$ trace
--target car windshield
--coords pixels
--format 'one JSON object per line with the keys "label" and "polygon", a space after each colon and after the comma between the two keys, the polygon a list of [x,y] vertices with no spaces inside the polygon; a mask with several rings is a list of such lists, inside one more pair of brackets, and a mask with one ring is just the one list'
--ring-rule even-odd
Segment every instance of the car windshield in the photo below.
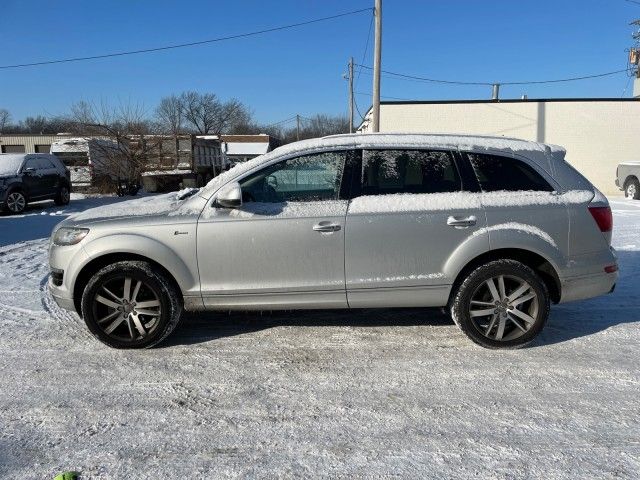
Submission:
{"label": "car windshield", "polygon": [[24,155],[2,154],[0,157],[0,175],[12,175],[18,173],[24,159]]}

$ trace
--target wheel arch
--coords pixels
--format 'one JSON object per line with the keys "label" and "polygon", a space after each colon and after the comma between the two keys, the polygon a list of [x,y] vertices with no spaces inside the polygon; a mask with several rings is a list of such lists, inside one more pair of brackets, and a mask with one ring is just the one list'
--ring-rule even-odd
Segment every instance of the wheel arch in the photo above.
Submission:
{"label": "wheel arch", "polygon": [[28,190],[25,185],[21,182],[19,181],[15,181],[17,182],[10,183],[7,187],[7,191],[6,189],[7,194],[17,191],[21,192],[25,197],[28,201]]}
{"label": "wheel arch", "polygon": [[84,288],[91,277],[101,269],[116,262],[127,261],[143,261],[149,263],[162,272],[162,273],[173,285],[180,294],[178,298],[183,299],[182,291],[178,282],[168,269],[158,262],[150,258],[140,254],[128,252],[112,252],[93,258],[82,267],[76,277],[73,288],[73,297],[74,305],[78,314],[81,314],[81,309],[82,295]]}
{"label": "wheel arch", "polygon": [[559,303],[561,296],[561,284],[559,276],[553,264],[547,259],[538,253],[528,250],[520,248],[497,248],[499,249],[489,250],[479,255],[472,259],[460,270],[453,283],[451,291],[449,296],[448,305],[450,305],[453,298],[458,287],[470,272],[482,265],[492,261],[505,259],[516,260],[533,269],[541,278],[549,291],[550,297],[553,303]]}
{"label": "wheel arch", "polygon": [[627,175],[623,183],[623,189],[626,189],[630,182],[634,181],[640,183],[640,182],[637,176],[633,174],[629,174],[631,175]]}

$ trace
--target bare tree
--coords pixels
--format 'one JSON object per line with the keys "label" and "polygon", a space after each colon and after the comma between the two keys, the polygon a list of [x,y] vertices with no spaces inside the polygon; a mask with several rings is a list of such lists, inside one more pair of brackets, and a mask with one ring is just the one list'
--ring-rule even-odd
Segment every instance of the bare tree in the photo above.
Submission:
{"label": "bare tree", "polygon": [[71,114],[68,120],[71,132],[90,140],[94,150],[99,158],[99,170],[106,180],[120,178],[137,179],[146,167],[150,158],[157,157],[161,143],[161,138],[154,136],[153,124],[146,117],[146,113],[143,107],[137,104],[128,103],[113,107],[103,103],[99,106],[82,101],[77,103],[71,107]]}
{"label": "bare tree", "polygon": [[45,133],[46,128],[48,124],[46,117],[40,115],[35,117],[26,117],[23,122],[26,129],[29,133],[40,134]]}
{"label": "bare tree", "polygon": [[10,124],[11,120],[11,115],[9,111],[3,108],[1,109],[0,110],[0,133],[3,133],[6,127]]}
{"label": "bare tree", "polygon": [[180,98],[182,102],[184,118],[197,133],[202,134],[216,134],[227,133],[234,125],[249,122],[251,115],[246,106],[236,99],[232,99],[226,102],[221,102],[216,95],[211,93],[203,94],[192,91],[183,92]]}
{"label": "bare tree", "polygon": [[183,132],[184,110],[184,106],[182,98],[176,95],[172,95],[162,99],[155,112],[155,116],[159,124],[160,129],[165,132],[175,136],[179,135]]}

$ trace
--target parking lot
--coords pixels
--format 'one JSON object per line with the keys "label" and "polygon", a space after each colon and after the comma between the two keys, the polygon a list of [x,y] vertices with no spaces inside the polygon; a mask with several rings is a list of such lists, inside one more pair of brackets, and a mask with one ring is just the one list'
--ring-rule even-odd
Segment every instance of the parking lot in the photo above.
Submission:
{"label": "parking lot", "polygon": [[48,232],[69,213],[120,199],[75,197],[68,209],[41,204],[16,217],[0,215],[0,473],[15,478],[49,478],[63,470],[78,470],[89,478],[199,478],[249,476],[266,477],[291,476],[449,478],[637,478],[640,474],[640,368],[638,360],[640,341],[640,235],[640,202],[614,198],[614,243],[619,255],[621,274],[615,293],[589,301],[555,306],[545,331],[531,347],[514,351],[488,351],[473,345],[440,311],[429,309],[189,314],[173,336],[158,348],[145,351],[116,351],[96,342],[76,315],[60,310],[46,293]]}

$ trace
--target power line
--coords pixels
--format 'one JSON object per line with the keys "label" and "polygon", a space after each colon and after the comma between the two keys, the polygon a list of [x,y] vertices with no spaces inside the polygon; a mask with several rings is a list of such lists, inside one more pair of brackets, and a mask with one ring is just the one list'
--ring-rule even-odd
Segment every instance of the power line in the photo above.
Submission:
{"label": "power line", "polygon": [[294,28],[356,14],[367,11],[371,11],[371,8],[362,8],[364,9],[355,10],[330,16],[319,18],[297,23],[270,28],[257,31],[233,35],[200,41],[150,48],[104,54],[82,57],[67,58],[20,64],[8,65],[1,65],[0,69],[11,69],[74,62],[99,59],[154,52],[196,46],[230,40],[249,37],[282,30]]}
{"label": "power line", "polygon": [[[629,71],[627,69],[591,75],[559,79],[532,81],[497,82],[470,82],[436,79],[425,77],[403,74],[384,70],[380,70],[386,74],[395,77],[432,83],[459,85],[491,86],[495,84],[506,85],[521,85],[544,84],[568,82],[605,77]],[[368,70],[373,70],[372,67],[361,65],[357,65]]]}
{"label": "power line", "polygon": [[[372,11],[372,13],[369,28],[368,30],[366,43],[361,62],[364,64],[370,41],[371,33],[374,20],[374,16]],[[357,77],[356,78],[354,87],[358,88],[357,87],[358,82],[363,69],[362,66],[358,71]]]}
{"label": "power line", "polygon": [[640,5],[640,2],[632,0],[625,0],[626,2],[631,3],[638,5]]}
{"label": "power line", "polygon": [[287,119],[276,122],[270,124],[264,125],[264,128],[267,128],[279,125],[288,123],[296,119],[296,116],[294,116],[287,118]]}

